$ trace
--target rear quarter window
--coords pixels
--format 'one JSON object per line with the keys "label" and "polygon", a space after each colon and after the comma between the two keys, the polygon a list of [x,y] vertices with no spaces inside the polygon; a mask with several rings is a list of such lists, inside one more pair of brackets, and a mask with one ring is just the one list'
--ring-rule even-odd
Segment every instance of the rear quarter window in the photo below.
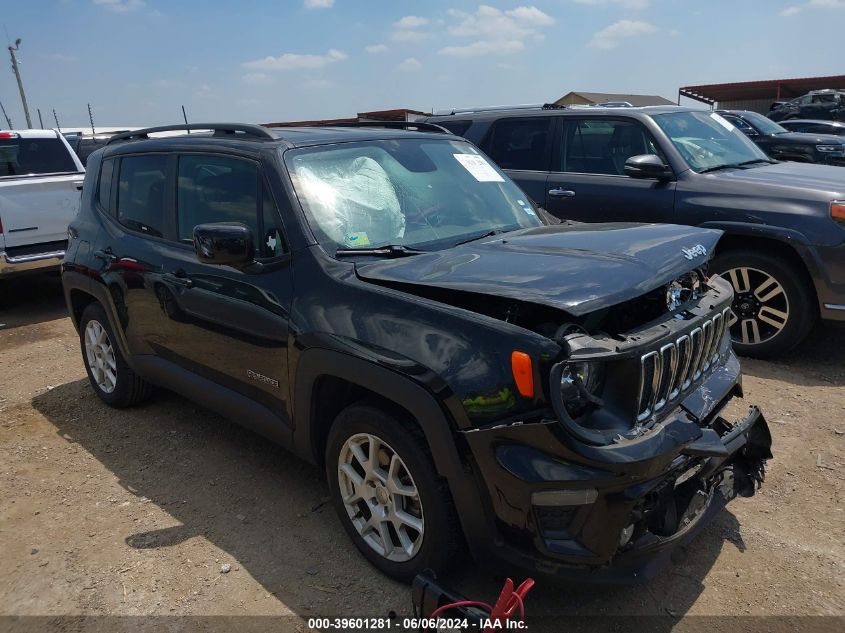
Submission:
{"label": "rear quarter window", "polygon": [[0,177],[9,176],[14,176],[77,172],[77,168],[66,146],[57,138],[12,138],[10,139],[0,139]]}
{"label": "rear quarter window", "polygon": [[163,237],[165,229],[165,208],[167,157],[163,155],[140,155],[121,158],[118,182],[117,203],[117,220],[131,230],[157,237]]}

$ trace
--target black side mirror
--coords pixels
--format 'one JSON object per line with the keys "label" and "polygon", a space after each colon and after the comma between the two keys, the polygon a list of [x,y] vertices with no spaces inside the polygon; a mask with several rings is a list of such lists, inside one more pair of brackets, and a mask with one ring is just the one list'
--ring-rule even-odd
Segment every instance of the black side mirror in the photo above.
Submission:
{"label": "black side mirror", "polygon": [[240,223],[209,223],[197,225],[193,231],[193,241],[196,254],[199,261],[206,264],[225,265],[236,267],[242,267],[254,261],[255,248],[251,229]]}
{"label": "black side mirror", "polygon": [[624,168],[625,175],[634,178],[649,178],[661,180],[668,180],[673,178],[674,174],[671,168],[663,163],[662,159],[658,156],[653,154],[634,155],[627,159]]}

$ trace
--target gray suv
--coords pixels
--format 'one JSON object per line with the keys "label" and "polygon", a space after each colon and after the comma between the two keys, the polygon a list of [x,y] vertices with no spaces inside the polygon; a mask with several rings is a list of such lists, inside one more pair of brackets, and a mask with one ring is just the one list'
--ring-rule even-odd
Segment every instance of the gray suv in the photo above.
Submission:
{"label": "gray suv", "polygon": [[673,106],[616,108],[537,106],[505,109],[457,110],[425,119],[475,142],[539,205],[559,218],[588,222],[628,221],[685,224],[724,230],[709,271],[724,275],[732,284],[736,295],[732,307],[731,332],[737,351],[748,356],[769,357],[783,353],[801,341],[818,318],[845,321],[845,178],[840,167],[774,161],[718,113]]}

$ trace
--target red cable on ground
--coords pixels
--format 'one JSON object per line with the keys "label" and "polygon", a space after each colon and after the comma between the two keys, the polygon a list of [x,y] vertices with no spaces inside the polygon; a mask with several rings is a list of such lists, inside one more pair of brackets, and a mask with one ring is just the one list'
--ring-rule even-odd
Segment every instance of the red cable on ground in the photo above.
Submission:
{"label": "red cable on ground", "polygon": [[524,598],[536,582],[528,577],[515,591],[512,579],[507,578],[494,607],[481,601],[465,600],[443,605],[434,610],[430,617],[434,618],[451,609],[470,606],[482,608],[490,613],[490,620],[493,626],[485,628],[485,633],[490,633],[497,627],[501,628],[500,622],[510,620],[518,606],[520,614],[520,619],[525,620]]}

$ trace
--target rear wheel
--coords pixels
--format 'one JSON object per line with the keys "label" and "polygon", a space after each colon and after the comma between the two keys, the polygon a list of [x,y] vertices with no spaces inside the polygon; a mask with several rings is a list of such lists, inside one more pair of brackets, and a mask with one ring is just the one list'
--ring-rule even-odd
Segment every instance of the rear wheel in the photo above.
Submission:
{"label": "rear wheel", "polygon": [[780,258],[756,251],[734,250],[717,255],[711,266],[712,271],[719,274],[732,284],[735,293],[730,324],[734,348],[742,355],[763,358],[769,358],[788,351],[805,337],[813,325],[815,318],[814,298],[801,274]]}
{"label": "rear wheel", "polygon": [[444,570],[453,559],[459,542],[456,517],[447,486],[437,475],[422,433],[414,423],[374,406],[356,403],[339,413],[330,431],[326,453],[326,471],[334,505],[344,527],[359,550],[373,565],[386,574],[401,580],[410,580],[425,569]]}
{"label": "rear wheel", "polygon": [[126,363],[124,358],[116,344],[116,340],[104,310],[101,305],[95,302],[88,305],[83,312],[80,322],[80,340],[83,359],[90,382],[97,396],[109,405],[120,408],[131,406],[139,403],[148,398],[152,391],[151,385],[136,375]]}

